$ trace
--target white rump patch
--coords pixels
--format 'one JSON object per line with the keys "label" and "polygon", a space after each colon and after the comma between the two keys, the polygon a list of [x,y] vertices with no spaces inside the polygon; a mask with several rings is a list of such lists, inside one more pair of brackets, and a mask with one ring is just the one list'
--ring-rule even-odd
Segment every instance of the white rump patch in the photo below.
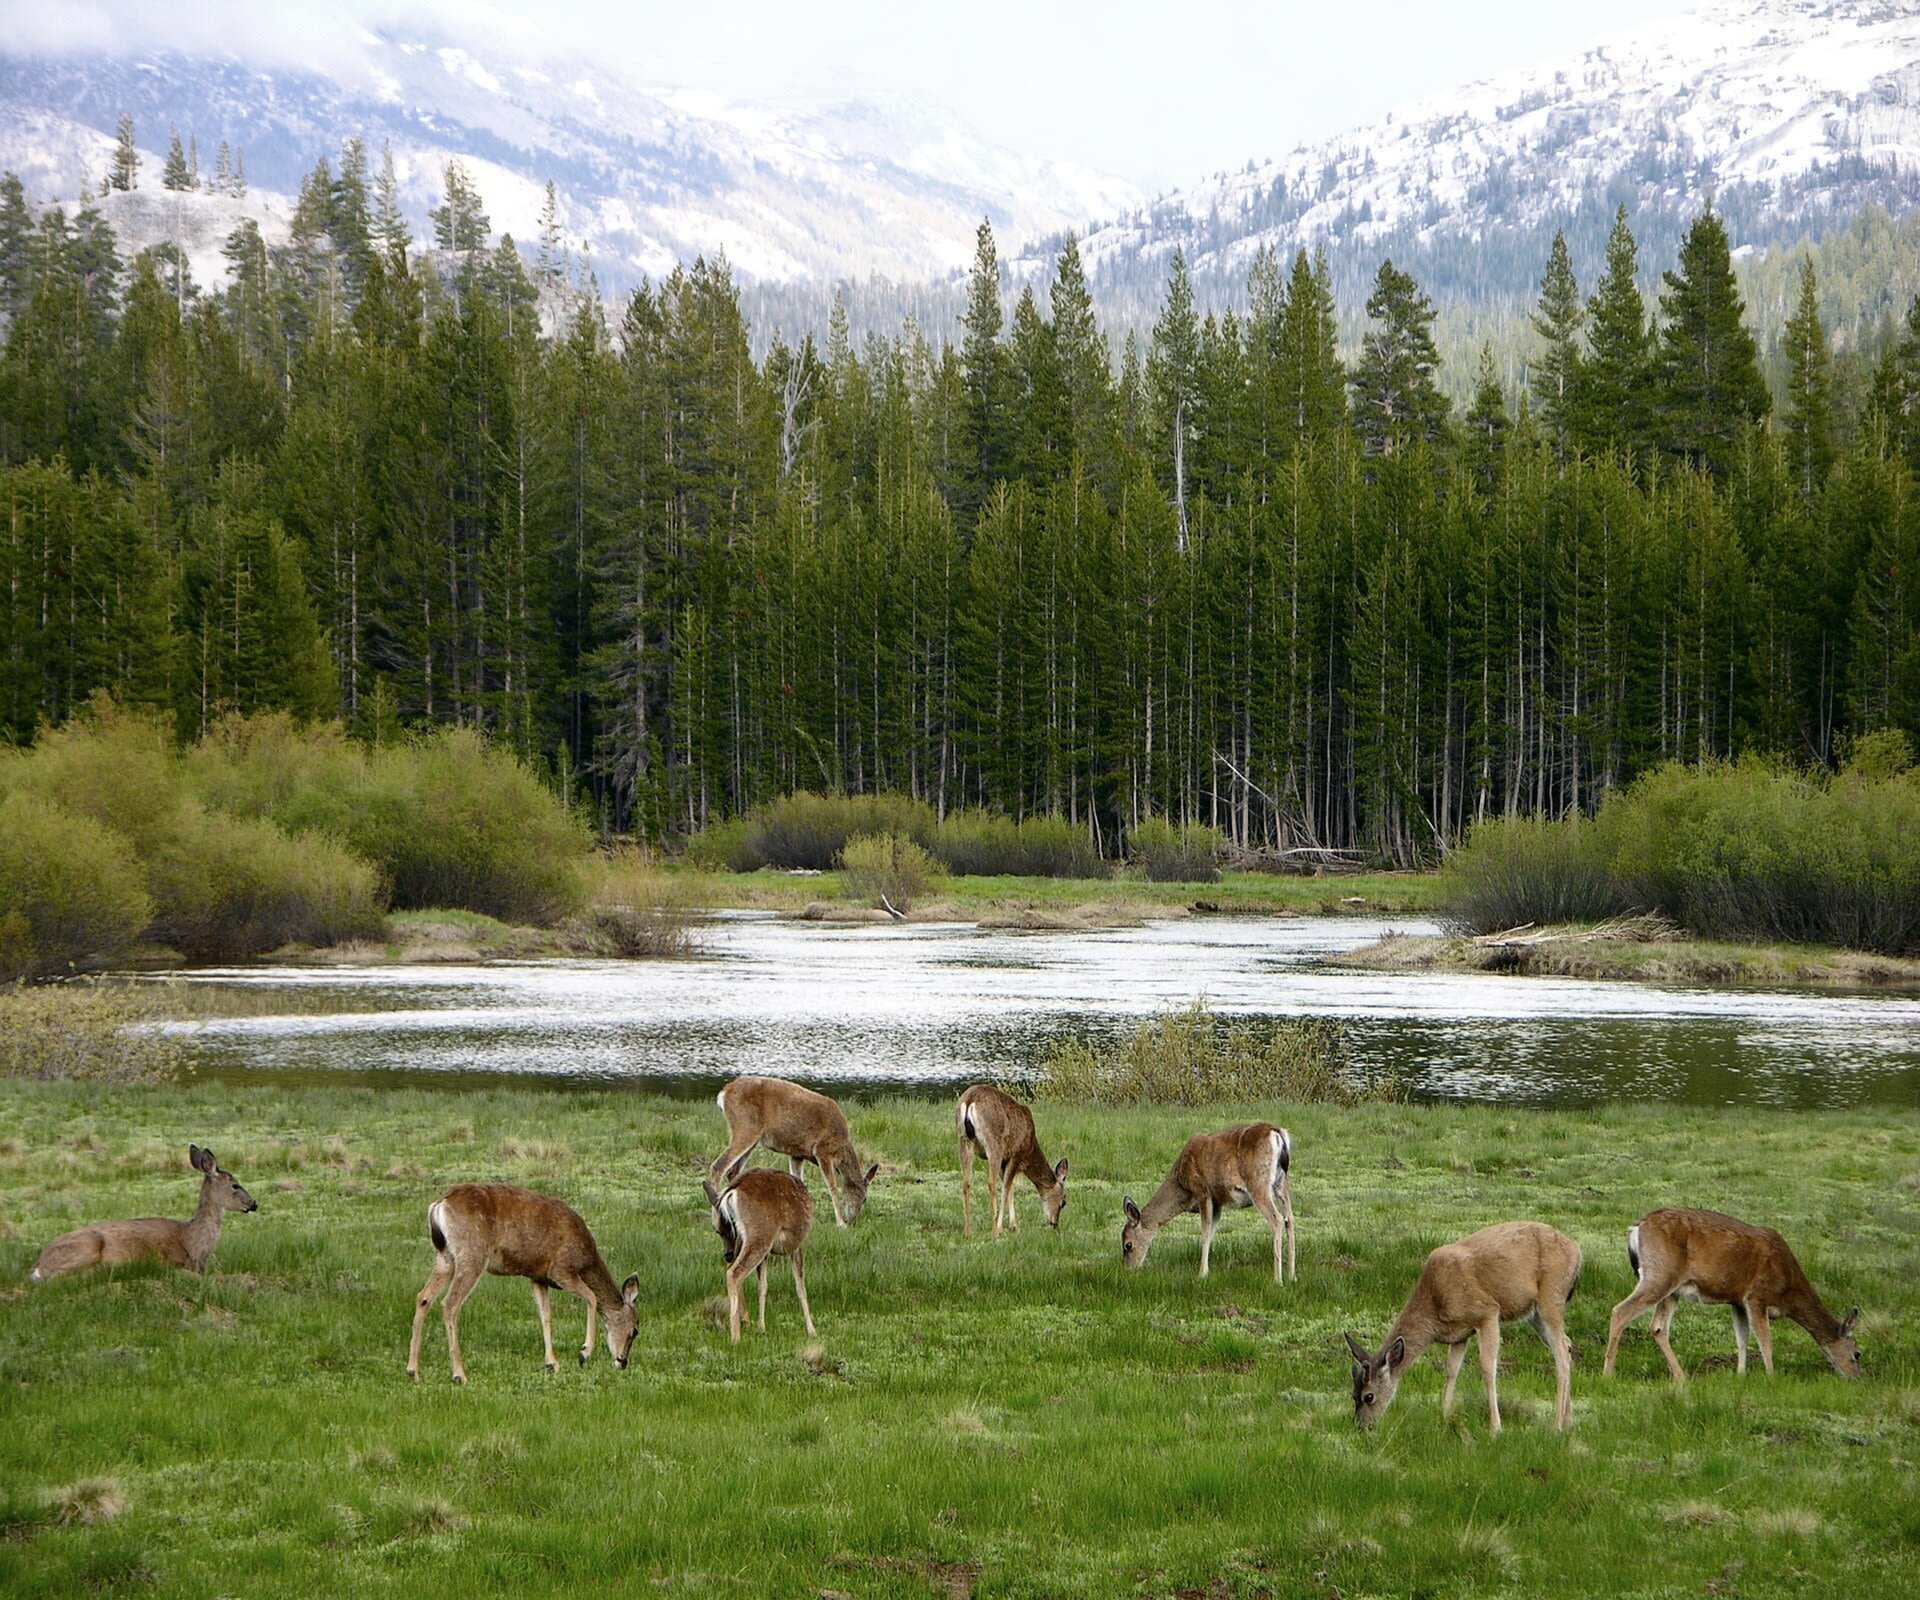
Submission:
{"label": "white rump patch", "polygon": [[1281,1158],[1287,1147],[1285,1135],[1276,1128],[1269,1136],[1271,1146],[1269,1184],[1270,1189],[1277,1191],[1280,1185],[1282,1169]]}
{"label": "white rump patch", "polygon": [[726,1089],[723,1087],[716,1095],[716,1104],[724,1115],[726,1108],[726,1100],[725,1102]]}
{"label": "white rump patch", "polygon": [[1628,1249],[1630,1256],[1636,1264],[1637,1278],[1644,1279],[1646,1268],[1645,1258],[1641,1251],[1640,1239],[1641,1231],[1639,1225],[1635,1224],[1629,1228],[1627,1238]]}
{"label": "white rump patch", "polygon": [[730,1189],[721,1198],[719,1205],[720,1214],[725,1221],[737,1234],[740,1230],[738,1211],[737,1193]]}

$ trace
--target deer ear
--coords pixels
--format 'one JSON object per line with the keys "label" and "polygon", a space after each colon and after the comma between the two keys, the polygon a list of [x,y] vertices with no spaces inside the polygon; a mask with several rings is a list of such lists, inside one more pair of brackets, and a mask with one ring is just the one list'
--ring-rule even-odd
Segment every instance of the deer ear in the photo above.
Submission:
{"label": "deer ear", "polygon": [[1370,1360],[1370,1354],[1351,1332],[1346,1332],[1343,1336],[1355,1363],[1361,1367],[1366,1367]]}
{"label": "deer ear", "polygon": [[1860,1307],[1854,1306],[1842,1322],[1840,1331],[1843,1336],[1851,1335],[1860,1315]]}
{"label": "deer ear", "polygon": [[636,1304],[640,1288],[640,1282],[637,1273],[630,1275],[625,1281],[622,1287],[622,1299],[624,1304],[630,1308]]}
{"label": "deer ear", "polygon": [[1058,1163],[1054,1171],[1055,1182],[1064,1182],[1068,1174],[1069,1166],[1068,1160],[1063,1158]]}
{"label": "deer ear", "polygon": [[215,1168],[216,1164],[212,1152],[190,1143],[189,1152],[190,1163],[194,1169],[209,1175]]}
{"label": "deer ear", "polygon": [[863,1179],[863,1183],[869,1185],[880,1169],[880,1164],[877,1161],[868,1168]]}
{"label": "deer ear", "polygon": [[1396,1338],[1382,1365],[1382,1370],[1391,1371],[1397,1370],[1406,1360],[1406,1346],[1403,1338]]}
{"label": "deer ear", "polygon": [[710,1179],[702,1180],[702,1187],[709,1206],[717,1206],[721,1197]]}
{"label": "deer ear", "polygon": [[723,1177],[729,1186],[736,1182],[745,1168],[753,1147],[741,1153],[724,1171]]}
{"label": "deer ear", "polygon": [[1123,1210],[1130,1221],[1137,1223],[1141,1220],[1141,1213],[1139,1208],[1130,1196],[1123,1199]]}

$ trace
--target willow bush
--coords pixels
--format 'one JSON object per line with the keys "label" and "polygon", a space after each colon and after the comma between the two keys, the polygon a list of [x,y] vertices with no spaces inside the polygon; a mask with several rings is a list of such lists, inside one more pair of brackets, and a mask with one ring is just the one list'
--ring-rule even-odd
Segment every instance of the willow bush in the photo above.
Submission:
{"label": "willow bush", "polygon": [[1085,879],[1107,877],[1112,869],[1099,853],[1088,830],[1063,817],[1036,815],[1017,822],[1010,818],[979,811],[954,812],[939,825],[932,844],[933,852],[949,872],[958,875],[1001,875]]}
{"label": "willow bush", "polygon": [[1215,882],[1219,876],[1216,861],[1224,841],[1219,829],[1196,823],[1177,825],[1160,818],[1147,818],[1130,830],[1127,840],[1127,854],[1140,866],[1146,879],[1153,882]]}
{"label": "willow bush", "polygon": [[938,824],[932,806],[904,795],[823,795],[799,791],[757,807],[747,814],[742,856],[753,864],[789,869],[829,870],[851,841],[859,838],[892,835],[908,839],[924,850],[932,846]]}
{"label": "willow bush", "polygon": [[932,855],[908,837],[892,833],[859,837],[849,842],[836,862],[843,876],[847,897],[876,907],[904,913],[923,896],[942,870]]}

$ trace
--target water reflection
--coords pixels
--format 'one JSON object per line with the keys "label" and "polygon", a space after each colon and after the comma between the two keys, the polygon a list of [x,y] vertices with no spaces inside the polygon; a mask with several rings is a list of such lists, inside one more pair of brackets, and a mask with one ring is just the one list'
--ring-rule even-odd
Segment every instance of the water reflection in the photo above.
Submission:
{"label": "water reflection", "polygon": [[1340,971],[1337,956],[1379,936],[1385,925],[1364,920],[1203,918],[1128,930],[1067,934],[984,931],[969,926],[825,927],[741,914],[718,919],[703,935],[707,953],[698,960],[648,964],[565,962],[458,967],[253,969],[193,973],[206,1009],[236,1013],[189,1026],[198,1068],[221,1077],[417,1075],[430,1080],[501,1074],[567,1081],[650,1080],[698,1090],[742,1070],[827,1082],[920,1087],[939,1092],[993,1070],[1028,1067],[1055,1037],[1110,1034],[1139,1016],[1201,997],[1222,1015],[1331,1015],[1345,1019],[1362,1062],[1398,1067],[1422,1095],[1565,1105],[1626,1098],[1703,1104],[1920,1105],[1920,1001],[1885,996],[1763,993],[1537,978]]}

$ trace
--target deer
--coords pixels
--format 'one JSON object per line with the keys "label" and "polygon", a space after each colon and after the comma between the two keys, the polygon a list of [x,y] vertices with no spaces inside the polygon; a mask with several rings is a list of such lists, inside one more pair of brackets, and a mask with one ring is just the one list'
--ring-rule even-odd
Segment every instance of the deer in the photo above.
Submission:
{"label": "deer", "polygon": [[453,1186],[428,1207],[429,1234],[435,1251],[434,1267],[418,1295],[406,1371],[416,1382],[423,1330],[429,1308],[444,1291],[442,1310],[454,1383],[465,1385],[466,1375],[458,1335],[459,1311],[484,1273],[530,1279],[539,1316],[547,1371],[559,1371],[552,1340],[550,1289],[556,1287],[579,1296],[587,1305],[587,1329],[578,1360],[583,1367],[592,1355],[597,1316],[604,1318],[606,1343],[616,1369],[625,1370],[637,1329],[636,1307],[640,1285],[637,1273],[617,1287],[586,1224],[574,1210],[556,1198],[507,1183],[467,1183]]}
{"label": "deer", "polygon": [[702,1182],[715,1228],[724,1243],[731,1343],[740,1342],[744,1283],[749,1275],[758,1275],[758,1326],[763,1333],[766,1327],[767,1258],[774,1253],[787,1256],[808,1336],[816,1334],[804,1281],[803,1247],[813,1219],[813,1203],[803,1182],[796,1176],[769,1168],[744,1170],[745,1151],[727,1168],[727,1189],[719,1191],[710,1177]]}
{"label": "deer", "polygon": [[1200,1277],[1209,1275],[1211,1242],[1221,1209],[1252,1206],[1260,1211],[1273,1232],[1274,1281],[1284,1283],[1282,1237],[1286,1267],[1298,1281],[1294,1255],[1294,1224],[1290,1196],[1291,1141],[1287,1130],[1263,1121],[1192,1136],[1182,1149],[1169,1174],[1143,1208],[1126,1196],[1121,1246],[1123,1263],[1132,1269],[1143,1266],[1156,1231],[1174,1217],[1198,1211],[1201,1221]]}
{"label": "deer", "polygon": [[1391,1404],[1405,1370],[1433,1343],[1445,1345],[1447,1370],[1441,1413],[1450,1417],[1456,1383],[1470,1337],[1479,1336],[1479,1355],[1492,1435],[1502,1430],[1496,1382],[1502,1323],[1526,1319],[1542,1337],[1553,1357],[1556,1383],[1555,1428],[1564,1431],[1569,1424],[1572,1348],[1565,1331],[1565,1311],[1582,1269],[1582,1251],[1575,1241],[1544,1223],[1517,1221],[1496,1224],[1431,1252],[1409,1298],[1377,1352],[1369,1352],[1350,1331],[1344,1335],[1351,1356],[1355,1421],[1362,1430],[1370,1429]]}
{"label": "deer", "polygon": [[975,1085],[961,1092],[956,1107],[959,1158],[962,1171],[963,1231],[971,1236],[971,1195],[975,1150],[986,1160],[987,1185],[993,1210],[992,1236],[1001,1237],[1003,1219],[1016,1233],[1019,1228],[1013,1193],[1014,1176],[1025,1176],[1040,1194],[1046,1225],[1056,1229],[1066,1200],[1065,1182],[1070,1165],[1065,1158],[1050,1166],[1040,1148],[1031,1111],[1007,1093],[989,1085]]}
{"label": "deer", "polygon": [[708,1182],[736,1166],[757,1144],[788,1158],[789,1174],[798,1180],[805,1161],[819,1165],[837,1226],[846,1227],[858,1219],[864,1209],[868,1188],[879,1168],[877,1162],[863,1170],[853,1145],[846,1117],[833,1099],[783,1079],[743,1075],[728,1083],[715,1098],[730,1130],[727,1147],[710,1165]]}
{"label": "deer", "polygon": [[29,1276],[34,1283],[103,1266],[112,1267],[154,1261],[200,1273],[206,1269],[219,1238],[224,1214],[229,1211],[257,1212],[258,1204],[230,1172],[220,1168],[212,1151],[190,1143],[188,1154],[191,1167],[202,1175],[199,1198],[194,1216],[186,1222],[157,1218],[105,1222],[78,1228],[56,1238],[44,1248]]}
{"label": "deer", "polygon": [[1637,1282],[1633,1291],[1612,1310],[1603,1370],[1609,1378],[1614,1373],[1617,1350],[1626,1327],[1652,1307],[1652,1334],[1677,1384],[1687,1378],[1667,1334],[1680,1299],[1731,1306],[1738,1374],[1746,1373],[1749,1331],[1756,1339],[1767,1376],[1773,1375],[1771,1321],[1782,1314],[1806,1328],[1837,1373],[1851,1379],[1861,1375],[1859,1352],[1853,1334],[1860,1312],[1855,1306],[1844,1319],[1836,1319],[1811,1286],[1798,1261],[1779,1233],[1714,1211],[1664,1207],[1648,1214],[1627,1231],[1627,1251]]}

